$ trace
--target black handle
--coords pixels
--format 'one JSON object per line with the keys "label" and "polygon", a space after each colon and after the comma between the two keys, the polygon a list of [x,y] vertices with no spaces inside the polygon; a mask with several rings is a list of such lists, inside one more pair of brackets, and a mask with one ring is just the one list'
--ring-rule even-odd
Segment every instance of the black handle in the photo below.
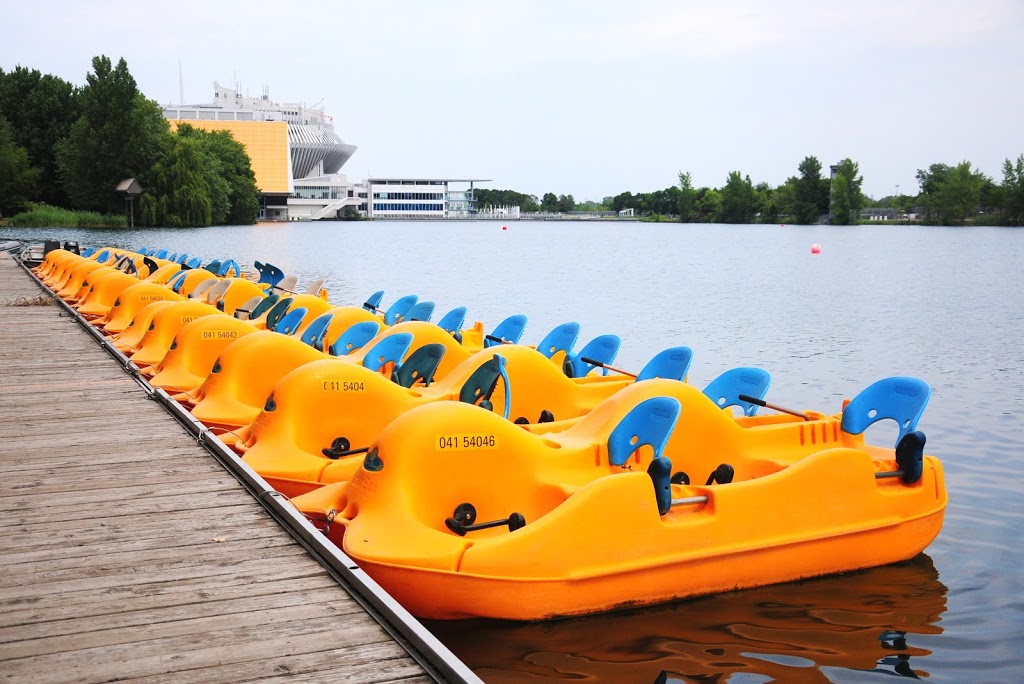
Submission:
{"label": "black handle", "polygon": [[739,400],[747,402],[763,407],[767,407],[767,403],[763,400],[743,394],[739,394],[738,397]]}

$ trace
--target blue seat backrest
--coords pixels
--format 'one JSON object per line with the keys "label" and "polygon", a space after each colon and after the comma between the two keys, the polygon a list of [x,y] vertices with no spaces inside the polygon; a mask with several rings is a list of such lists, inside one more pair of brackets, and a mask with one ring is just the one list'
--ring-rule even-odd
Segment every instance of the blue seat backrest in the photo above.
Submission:
{"label": "blue seat backrest", "polygon": [[81,256],[88,258],[92,256],[96,252],[97,248],[93,247],[88,247],[82,252]]}
{"label": "blue seat backrest", "polygon": [[608,439],[609,463],[614,466],[620,466],[626,463],[636,450],[643,446],[650,446],[653,450],[655,459],[661,455],[678,419],[681,409],[680,401],[672,397],[661,396],[647,399],[640,403],[629,412],[612,431]]}
{"label": "blue seat backrest", "polygon": [[752,367],[738,367],[724,372],[705,387],[703,393],[721,408],[733,406],[740,406],[745,416],[754,416],[759,406],[739,399],[739,395],[746,395],[759,399],[763,399],[771,383],[771,375],[763,369]]}
{"label": "blue seat backrest", "polygon": [[110,250],[103,250],[97,257],[96,261],[99,263],[104,264],[107,262],[110,256]]}
{"label": "blue seat backrest", "polygon": [[177,259],[171,260],[177,263],[182,264],[186,263],[189,258],[189,254],[187,253],[182,253]]}
{"label": "blue seat backrest", "polygon": [[467,307],[456,307],[443,316],[437,325],[447,332],[453,334],[460,331],[464,322],[467,311]]}
{"label": "blue seat backrest", "polygon": [[183,264],[187,266],[191,269],[199,268],[202,262],[200,257],[193,257]]}
{"label": "blue seat backrest", "polygon": [[216,259],[203,266],[203,268],[212,273],[216,275],[220,269],[221,263],[221,259]]}
{"label": "blue seat backrest", "polygon": [[334,316],[332,313],[325,313],[318,317],[308,326],[299,339],[304,343],[317,349],[323,352],[323,339],[327,331],[327,329]]}
{"label": "blue seat backrest", "polygon": [[173,262],[177,262],[179,256],[176,252],[171,254],[171,255],[167,257],[167,260]]}
{"label": "blue seat backrest", "polygon": [[162,249],[158,251],[152,256],[161,259],[166,259],[169,254],[169,249]]}
{"label": "blue seat backrest", "polygon": [[280,299],[272,305],[268,312],[265,323],[268,330],[273,330],[281,318],[286,315],[288,309],[293,302],[293,298],[288,298]]}
{"label": "blue seat backrest", "polygon": [[657,377],[683,381],[687,375],[692,359],[693,353],[691,349],[684,346],[669,348],[655,355],[645,366],[637,376],[636,381],[640,381]]}
{"label": "blue seat backrest", "polygon": [[424,345],[410,353],[406,359],[395,371],[392,379],[402,387],[411,388],[422,379],[424,386],[429,386],[433,381],[434,374],[446,351],[445,345],[438,343],[433,343]]}
{"label": "blue seat backrest", "polygon": [[309,311],[304,307],[298,307],[291,310],[277,321],[271,330],[286,335],[291,335],[296,331],[305,315]]}
{"label": "blue seat backrest", "polygon": [[569,322],[557,326],[545,336],[537,346],[537,351],[546,357],[551,358],[559,351],[570,353],[578,338],[580,326],[577,322]]}
{"label": "blue seat backrest", "polygon": [[233,270],[234,277],[241,277],[241,271],[236,260],[228,260],[223,262],[222,262],[216,274],[220,277],[225,277]]}
{"label": "blue seat backrest", "polygon": [[870,426],[879,420],[888,419],[894,420],[899,426],[899,434],[896,440],[897,445],[906,434],[916,430],[917,423],[922,415],[930,397],[931,390],[928,384],[917,378],[906,376],[894,376],[877,381],[859,393],[843,410],[841,426],[842,430],[850,434],[861,434]]}
{"label": "blue seat backrest", "polygon": [[363,347],[379,333],[380,325],[377,321],[363,321],[352,325],[340,335],[338,339],[330,345],[329,351],[332,356],[343,356]]}
{"label": "blue seat backrest", "polygon": [[[510,316],[497,325],[489,335],[513,344],[518,343],[524,332],[527,322],[527,316],[519,314]],[[485,348],[494,346],[501,343],[485,338],[484,343]]]}
{"label": "blue seat backrest", "polygon": [[258,261],[253,264],[259,272],[259,278],[257,282],[263,284],[268,284],[271,289],[280,282],[285,276],[284,272],[279,268],[269,263],[263,263]]}
{"label": "blue seat backrest", "polygon": [[150,248],[146,247],[141,247],[136,251],[140,254],[147,256],[153,256],[154,250]]}
{"label": "blue seat backrest", "polygon": [[263,298],[252,310],[249,314],[249,320],[253,320],[261,317],[264,313],[278,302],[280,297],[275,294]]}
{"label": "blue seat backrest", "polygon": [[419,301],[407,311],[401,320],[412,321],[420,321],[429,322],[436,304],[430,301]]}
{"label": "blue seat backrest", "polygon": [[415,305],[418,299],[418,295],[407,295],[398,299],[389,307],[384,316],[384,323],[387,325],[394,325],[400,319],[405,316],[410,309]]}
{"label": "blue seat backrest", "polygon": [[400,364],[413,342],[413,335],[409,333],[397,333],[384,338],[374,345],[365,355],[363,364],[368,370],[377,371],[386,363]]}
{"label": "blue seat backrest", "polygon": [[182,285],[187,275],[187,271],[181,271],[168,279],[167,285],[176,293],[180,293]]}
{"label": "blue seat backrest", "polygon": [[[596,337],[590,341],[577,353],[572,355],[568,358],[572,368],[572,377],[583,377],[599,366],[583,361],[584,357],[605,364],[613,363],[621,346],[621,340],[617,335],[607,334]],[[607,368],[603,368],[603,375],[609,374]]]}
{"label": "blue seat backrest", "polygon": [[385,291],[378,291],[369,296],[364,303],[363,308],[369,311],[374,311],[379,308]]}

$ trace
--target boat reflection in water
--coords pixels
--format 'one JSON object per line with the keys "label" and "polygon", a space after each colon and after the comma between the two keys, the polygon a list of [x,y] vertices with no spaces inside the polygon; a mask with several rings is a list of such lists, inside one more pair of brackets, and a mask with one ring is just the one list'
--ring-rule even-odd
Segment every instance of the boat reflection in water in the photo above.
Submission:
{"label": "boat reflection in water", "polygon": [[932,652],[922,647],[920,635],[941,634],[940,619],[946,608],[946,591],[930,558],[922,553],[910,561],[839,576],[771,586],[652,607],[549,622],[525,623],[477,620],[424,623],[458,656],[487,683],[562,680],[593,682],[687,682],[728,681],[733,673],[744,677],[743,681],[829,682],[828,667],[911,677],[928,677],[926,657]]}

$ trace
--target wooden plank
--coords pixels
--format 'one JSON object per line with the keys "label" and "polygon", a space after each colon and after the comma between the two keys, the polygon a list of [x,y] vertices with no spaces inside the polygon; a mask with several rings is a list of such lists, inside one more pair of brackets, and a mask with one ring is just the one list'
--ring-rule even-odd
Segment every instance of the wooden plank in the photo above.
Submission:
{"label": "wooden plank", "polygon": [[5,679],[40,682],[95,682],[116,679],[229,682],[271,678],[373,682],[425,682],[423,670],[266,512],[258,502],[166,412],[58,306],[4,306],[5,299],[36,297],[40,291],[6,255],[0,255],[0,346],[5,352],[0,371],[0,556],[0,671]]}

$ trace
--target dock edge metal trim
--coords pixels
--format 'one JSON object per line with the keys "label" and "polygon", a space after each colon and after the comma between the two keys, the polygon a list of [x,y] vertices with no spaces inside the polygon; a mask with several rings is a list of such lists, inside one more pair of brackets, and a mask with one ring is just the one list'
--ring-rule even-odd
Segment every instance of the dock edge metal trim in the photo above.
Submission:
{"label": "dock edge metal trim", "polygon": [[436,681],[457,684],[483,684],[482,680],[410,613],[357,565],[355,561],[333,544],[278,492],[244,462],[204,425],[160,388],[153,388],[140,373],[140,369],[124,354],[73,308],[56,295],[16,256],[15,261],[67,314],[79,323],[97,342],[146,392],[148,397],[157,401],[233,476],[258,500],[271,515],[363,608]]}

